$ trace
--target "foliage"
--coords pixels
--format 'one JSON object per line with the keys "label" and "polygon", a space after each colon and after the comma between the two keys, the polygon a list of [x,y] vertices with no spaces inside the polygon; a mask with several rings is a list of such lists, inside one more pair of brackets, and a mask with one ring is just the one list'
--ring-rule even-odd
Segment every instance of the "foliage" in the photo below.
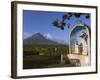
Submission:
{"label": "foliage", "polygon": [[72,19],[72,17],[75,17],[79,19],[82,15],[83,16],[87,19],[91,18],[89,17],[91,16],[87,13],[73,13],[69,12],[63,15],[62,16],[62,20],[60,22],[58,19],[54,20],[52,24],[54,25],[52,26],[62,29],[60,30],[64,30],[64,29],[66,25],[66,23],[68,23],[67,26],[69,29],[70,27],[70,23],[68,22],[69,21],[65,22],[65,20],[68,20]]}
{"label": "foliage", "polygon": [[53,64],[60,64],[60,55],[56,56],[52,56],[40,55],[26,55],[28,56],[24,56],[23,59],[23,66],[24,64],[23,68],[25,69],[38,68],[43,68]]}
{"label": "foliage", "polygon": [[68,47],[68,45],[24,45],[23,48],[24,46],[23,50],[24,52],[27,51],[29,53],[23,53],[25,54],[29,54],[30,52],[34,55],[36,53],[41,54],[39,53],[43,53],[45,55],[59,55],[65,53],[67,54],[69,50]]}
{"label": "foliage", "polygon": [[84,32],[82,32],[81,36],[79,37],[84,38],[85,41],[87,41],[88,35]]}
{"label": "foliage", "polygon": [[[61,59],[61,54],[67,54],[68,52],[68,45],[33,45],[29,44],[27,45],[23,45],[23,69],[27,69],[38,68],[42,68],[55,67],[53,66],[57,67],[62,66],[64,65],[60,65]],[[68,66],[69,63],[68,62],[67,60],[65,65]],[[42,55],[40,54],[43,53]]]}

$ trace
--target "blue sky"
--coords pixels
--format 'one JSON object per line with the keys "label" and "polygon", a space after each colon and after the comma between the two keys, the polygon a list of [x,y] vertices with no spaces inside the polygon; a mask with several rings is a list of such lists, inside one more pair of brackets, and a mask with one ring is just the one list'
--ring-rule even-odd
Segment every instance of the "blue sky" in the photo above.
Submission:
{"label": "blue sky", "polygon": [[[24,39],[31,36],[32,35],[39,32],[40,33],[48,37],[53,38],[59,40],[64,40],[67,44],[69,41],[69,35],[70,29],[67,28],[67,27],[63,30],[62,30],[59,28],[54,27],[52,23],[55,19],[61,20],[62,19],[62,15],[66,14],[66,12],[56,12],[42,11],[37,11],[27,10],[23,10],[23,27]],[[81,15],[80,20],[83,20],[81,21],[86,23],[86,24],[90,26],[91,22],[90,24],[90,19],[85,19],[83,15],[82,17]],[[75,24],[75,20],[78,20],[74,17],[71,17],[73,18],[68,21],[72,24],[70,25],[73,25]],[[67,24],[67,19],[66,22]]]}

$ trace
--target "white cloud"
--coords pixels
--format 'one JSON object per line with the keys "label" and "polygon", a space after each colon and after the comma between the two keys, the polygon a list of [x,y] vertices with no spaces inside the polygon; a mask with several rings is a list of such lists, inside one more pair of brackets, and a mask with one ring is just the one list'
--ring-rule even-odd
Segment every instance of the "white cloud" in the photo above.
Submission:
{"label": "white cloud", "polygon": [[49,33],[48,33],[44,35],[47,39],[49,39],[53,40],[53,38],[51,34]]}
{"label": "white cloud", "polygon": [[24,32],[24,36],[23,34],[24,39],[28,38],[28,37],[32,36],[32,34],[27,32]]}

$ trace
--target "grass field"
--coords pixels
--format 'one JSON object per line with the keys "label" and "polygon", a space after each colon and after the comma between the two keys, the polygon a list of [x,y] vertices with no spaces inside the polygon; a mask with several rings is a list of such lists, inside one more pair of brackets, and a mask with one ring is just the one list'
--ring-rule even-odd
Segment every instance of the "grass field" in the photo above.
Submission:
{"label": "grass field", "polygon": [[60,65],[61,58],[61,54],[67,54],[68,52],[68,46],[66,45],[24,45],[23,48],[24,46],[23,51],[23,69],[26,69],[39,68],[53,67],[57,67],[61,66],[59,67],[65,66],[69,66],[69,62],[67,58],[65,64],[66,65]]}

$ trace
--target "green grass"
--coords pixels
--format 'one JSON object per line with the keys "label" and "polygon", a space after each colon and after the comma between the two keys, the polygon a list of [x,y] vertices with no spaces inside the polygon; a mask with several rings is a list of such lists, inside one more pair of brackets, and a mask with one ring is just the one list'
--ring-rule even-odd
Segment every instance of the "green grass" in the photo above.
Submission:
{"label": "green grass", "polygon": [[[24,49],[23,58],[23,69],[27,69],[38,68],[43,68],[48,67],[52,65],[56,65],[60,64],[61,56],[61,54],[67,54],[68,52],[68,46],[66,45],[24,45],[23,48],[24,46],[23,51]],[[43,53],[43,55],[40,55],[40,53]],[[56,52],[55,49],[55,48],[57,48]]]}
{"label": "green grass", "polygon": [[[61,54],[65,53],[63,54],[67,53],[66,54],[69,52],[68,45],[24,45],[23,48],[24,46],[24,51],[34,52],[33,53],[33,55],[36,51],[38,53],[51,54],[52,54],[56,53]],[[57,50],[55,52],[55,47]]]}
{"label": "green grass", "polygon": [[23,68],[25,69],[38,68],[43,68],[49,65],[54,64],[59,64],[60,62],[60,56],[47,56],[41,55],[43,56],[39,55],[31,55],[24,57],[24,61]]}

